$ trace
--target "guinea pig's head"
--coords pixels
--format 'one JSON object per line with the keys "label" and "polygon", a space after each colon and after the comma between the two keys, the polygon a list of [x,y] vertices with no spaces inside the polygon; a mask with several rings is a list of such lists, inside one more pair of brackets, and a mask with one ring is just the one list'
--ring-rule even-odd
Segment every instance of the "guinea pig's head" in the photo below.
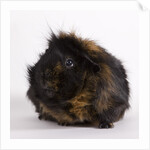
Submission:
{"label": "guinea pig's head", "polygon": [[87,47],[83,46],[83,40],[80,39],[82,38],[78,38],[73,34],[69,34],[61,33],[57,36],[53,34],[52,35],[51,39],[49,41],[49,46],[36,65],[36,71],[35,75],[38,86],[42,92],[43,95],[50,99],[56,99],[67,100],[74,97],[79,92],[84,88],[85,83],[87,79],[87,75],[91,73],[94,74],[98,72],[100,68],[99,69],[99,65],[94,62],[89,56],[86,49]]}

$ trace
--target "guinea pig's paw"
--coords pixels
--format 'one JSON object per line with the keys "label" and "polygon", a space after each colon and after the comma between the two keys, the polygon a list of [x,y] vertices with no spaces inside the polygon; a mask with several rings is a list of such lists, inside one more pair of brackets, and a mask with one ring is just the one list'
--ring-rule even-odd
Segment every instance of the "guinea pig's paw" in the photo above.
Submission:
{"label": "guinea pig's paw", "polygon": [[69,126],[71,124],[67,122],[58,122],[58,125],[65,126]]}
{"label": "guinea pig's paw", "polygon": [[43,118],[44,117],[40,114],[38,117],[39,120],[42,120]]}
{"label": "guinea pig's paw", "polygon": [[45,120],[48,120],[48,116],[45,114],[39,114],[39,117],[38,115],[39,120],[43,120],[41,119]]}
{"label": "guinea pig's paw", "polygon": [[103,129],[101,128],[105,129],[104,128],[106,129],[115,127],[114,126],[113,123],[109,123],[103,122],[104,123],[100,123],[98,127],[99,128]]}

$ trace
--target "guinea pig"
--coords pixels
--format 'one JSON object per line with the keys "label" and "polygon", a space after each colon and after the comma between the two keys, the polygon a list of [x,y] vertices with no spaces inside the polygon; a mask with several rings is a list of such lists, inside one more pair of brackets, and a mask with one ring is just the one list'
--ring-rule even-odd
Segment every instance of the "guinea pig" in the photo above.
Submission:
{"label": "guinea pig", "polygon": [[124,115],[125,111],[130,107],[129,102],[129,83],[127,79],[127,75],[125,70],[120,60],[119,60],[105,50],[105,49],[98,45],[92,40],[86,39],[79,37],[73,32],[68,33],[60,32],[56,35],[52,32],[51,37],[48,41],[48,49],[44,50],[46,51],[40,55],[40,59],[32,66],[28,66],[28,78],[30,86],[27,92],[27,95],[34,105],[36,109],[36,111],[39,115],[39,119],[51,120],[56,122],[60,125],[71,125],[89,123],[96,123],[99,128],[111,128],[114,126],[113,123],[120,120]]}

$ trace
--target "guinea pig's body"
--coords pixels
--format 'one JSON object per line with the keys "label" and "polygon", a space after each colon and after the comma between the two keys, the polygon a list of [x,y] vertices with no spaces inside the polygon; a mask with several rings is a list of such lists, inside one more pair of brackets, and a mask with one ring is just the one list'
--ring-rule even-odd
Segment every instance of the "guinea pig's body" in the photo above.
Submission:
{"label": "guinea pig's body", "polygon": [[128,102],[129,96],[129,90],[127,78],[124,68],[120,61],[113,56],[107,52],[93,41],[87,39],[83,39],[78,37],[73,33],[65,34],[67,33],[60,32],[58,36],[52,34],[52,37],[49,41],[49,48],[40,57],[39,61],[33,66],[28,68],[28,73],[29,77],[30,87],[27,93],[28,96],[36,107],[36,110],[39,114],[39,119],[53,120],[57,122],[62,125],[71,125],[79,123],[83,123],[88,122],[93,123],[97,122],[99,128],[109,128],[113,126],[113,122],[115,122],[122,118],[126,109],[130,107]]}

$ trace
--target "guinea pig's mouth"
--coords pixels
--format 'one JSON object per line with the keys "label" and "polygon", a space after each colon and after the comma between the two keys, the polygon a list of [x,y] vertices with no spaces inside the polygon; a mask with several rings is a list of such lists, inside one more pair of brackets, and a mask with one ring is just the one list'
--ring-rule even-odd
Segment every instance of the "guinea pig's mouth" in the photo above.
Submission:
{"label": "guinea pig's mouth", "polygon": [[48,97],[51,98],[55,96],[55,92],[53,88],[47,88],[49,89],[44,89],[45,92]]}

